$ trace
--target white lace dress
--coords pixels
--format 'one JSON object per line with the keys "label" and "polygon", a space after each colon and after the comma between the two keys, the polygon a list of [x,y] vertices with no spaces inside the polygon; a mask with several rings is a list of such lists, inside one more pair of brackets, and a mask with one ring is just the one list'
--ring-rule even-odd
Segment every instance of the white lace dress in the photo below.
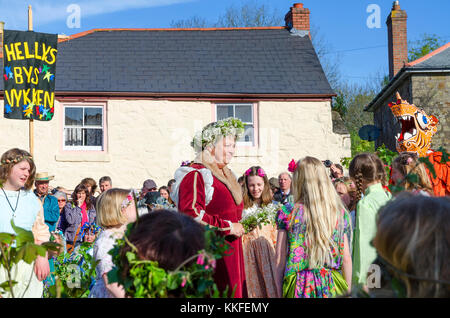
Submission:
{"label": "white lace dress", "polygon": [[97,276],[96,281],[89,295],[90,298],[113,298],[114,296],[107,290],[102,276],[113,268],[112,256],[107,253],[114,247],[115,241],[123,235],[123,232],[117,231],[117,229],[114,230],[110,229],[106,229],[101,232],[99,236],[95,241],[93,255],[95,260],[99,262],[96,267]]}

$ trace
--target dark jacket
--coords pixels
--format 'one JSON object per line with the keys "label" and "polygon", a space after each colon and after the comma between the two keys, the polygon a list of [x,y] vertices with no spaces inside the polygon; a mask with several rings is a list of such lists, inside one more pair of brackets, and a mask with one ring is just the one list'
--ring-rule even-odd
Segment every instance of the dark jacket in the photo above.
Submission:
{"label": "dark jacket", "polygon": [[[77,206],[74,203],[70,202],[65,205],[62,213],[59,228],[63,233],[65,237],[67,242],[73,242],[75,235],[77,231],[80,226],[82,219],[82,215],[81,208]],[[91,223],[96,221],[96,214],[95,207],[92,205],[90,209],[87,210],[88,222]],[[81,233],[79,233],[77,237],[77,242],[81,242]]]}
{"label": "dark jacket", "polygon": [[281,203],[284,204],[288,202],[293,202],[293,198],[292,191],[289,192],[289,194],[286,194],[282,193],[281,189],[275,193],[273,197],[273,200]]}

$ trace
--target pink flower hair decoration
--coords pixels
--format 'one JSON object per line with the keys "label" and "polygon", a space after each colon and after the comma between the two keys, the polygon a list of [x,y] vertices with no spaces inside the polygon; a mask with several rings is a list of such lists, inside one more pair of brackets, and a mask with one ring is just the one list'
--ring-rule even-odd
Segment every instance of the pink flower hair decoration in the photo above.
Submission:
{"label": "pink flower hair decoration", "polygon": [[292,159],[288,166],[288,171],[293,173],[297,168],[298,166],[294,159]]}
{"label": "pink flower hair decoration", "polygon": [[[257,173],[258,176],[262,177],[266,176],[266,175],[265,171],[261,168],[258,168]],[[248,176],[249,176],[252,171],[252,168],[248,168],[250,169],[246,170],[245,175]]]}

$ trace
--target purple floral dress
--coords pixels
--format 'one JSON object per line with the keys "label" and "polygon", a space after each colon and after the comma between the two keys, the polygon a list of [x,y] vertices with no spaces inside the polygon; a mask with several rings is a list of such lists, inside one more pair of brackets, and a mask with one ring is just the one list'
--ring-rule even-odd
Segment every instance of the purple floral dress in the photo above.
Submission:
{"label": "purple floral dress", "polygon": [[332,263],[330,268],[325,267],[309,269],[309,264],[305,237],[306,229],[306,224],[303,220],[303,205],[298,203],[294,205],[287,203],[277,212],[277,224],[278,230],[287,230],[288,252],[284,276],[283,291],[283,297],[308,298],[323,298],[334,297],[336,294],[336,288],[332,273],[333,270],[341,271],[344,248],[344,234],[347,234],[349,241],[349,246],[351,246],[351,223],[349,215],[345,210],[341,210],[342,216],[343,224],[338,224],[333,235],[333,239],[338,247],[338,251],[332,249]]}

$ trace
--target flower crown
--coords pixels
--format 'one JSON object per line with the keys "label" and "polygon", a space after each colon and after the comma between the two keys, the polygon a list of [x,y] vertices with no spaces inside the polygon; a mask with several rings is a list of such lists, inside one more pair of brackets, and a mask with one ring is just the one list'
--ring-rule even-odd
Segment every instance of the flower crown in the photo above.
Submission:
{"label": "flower crown", "polygon": [[122,201],[121,208],[126,208],[134,201],[137,196],[138,198],[138,191],[134,189],[131,189],[126,198]]}
{"label": "flower crown", "polygon": [[7,159],[1,160],[1,164],[3,165],[12,164],[10,163],[16,164],[20,162],[25,159],[29,159],[31,160],[33,159],[32,156],[24,155],[20,155],[18,156],[17,156],[13,159]]}
{"label": "flower crown", "polygon": [[244,133],[245,126],[240,119],[232,117],[231,117],[209,124],[203,128],[201,132],[197,132],[194,137],[191,145],[196,151],[200,151],[204,149],[208,146],[212,146],[220,137],[233,136],[238,140]]}
{"label": "flower crown", "polygon": [[[261,168],[258,168],[257,173],[258,176],[262,177],[266,176],[266,175],[265,171]],[[252,171],[252,168],[248,168],[250,169],[246,170],[245,175],[248,176],[249,176]]]}
{"label": "flower crown", "polygon": [[[205,249],[201,250],[196,254],[183,261],[175,270],[171,271],[166,270],[158,266],[158,261],[143,260],[139,258],[137,249],[127,238],[135,223],[132,223],[127,226],[126,232],[122,239],[118,239],[115,246],[109,253],[112,257],[114,265],[113,269],[108,273],[108,278],[109,282],[116,282],[123,286],[128,296],[135,298],[167,298],[171,292],[180,292],[184,297],[189,298],[196,297],[200,298],[209,297],[217,298],[222,297],[227,297],[228,288],[221,295],[217,287],[214,282],[213,276],[216,265],[216,260],[222,257],[230,247],[225,242],[225,238],[217,235],[208,225],[205,229]],[[122,276],[124,269],[120,254],[120,250],[127,245],[132,249],[126,253],[127,260],[129,264],[129,271],[127,277]],[[135,285],[138,280],[139,284]]]}
{"label": "flower crown", "polygon": [[81,238],[82,241],[84,237],[89,232],[95,235],[101,231],[101,228],[94,222],[90,223],[86,222],[83,226],[80,231],[82,233]]}

